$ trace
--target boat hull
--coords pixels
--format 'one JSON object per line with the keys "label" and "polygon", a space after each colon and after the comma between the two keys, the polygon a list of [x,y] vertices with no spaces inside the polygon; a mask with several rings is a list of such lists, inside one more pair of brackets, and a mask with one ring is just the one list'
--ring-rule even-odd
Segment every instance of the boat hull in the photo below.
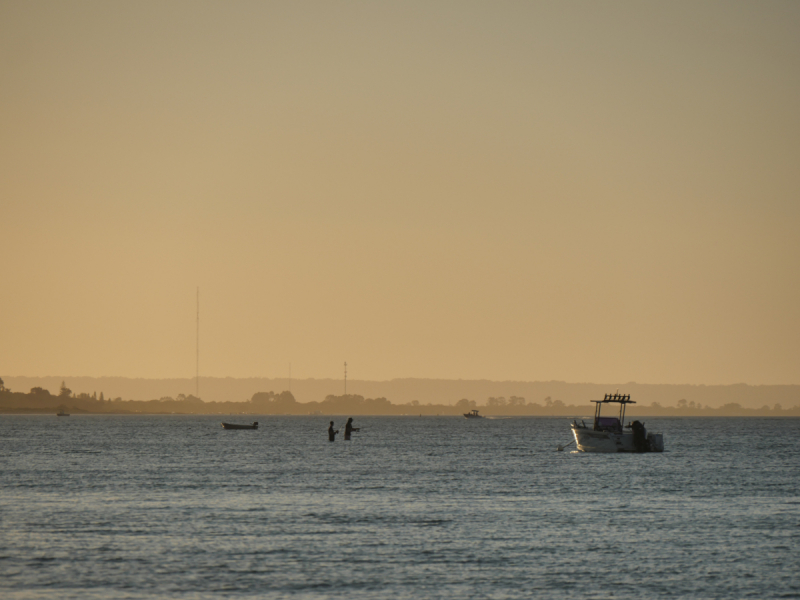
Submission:
{"label": "boat hull", "polygon": [[636,452],[632,433],[621,433],[598,431],[586,428],[577,428],[573,426],[572,430],[575,438],[577,449],[582,452],[608,453],[627,452]]}
{"label": "boat hull", "polygon": [[[637,452],[633,432],[620,432],[598,431],[573,425],[572,430],[578,451],[584,452],[603,453]],[[649,451],[663,452],[663,438],[661,434],[647,434]]]}
{"label": "boat hull", "polygon": [[225,429],[258,429],[258,424],[256,423],[248,425],[225,423],[223,421],[222,426]]}

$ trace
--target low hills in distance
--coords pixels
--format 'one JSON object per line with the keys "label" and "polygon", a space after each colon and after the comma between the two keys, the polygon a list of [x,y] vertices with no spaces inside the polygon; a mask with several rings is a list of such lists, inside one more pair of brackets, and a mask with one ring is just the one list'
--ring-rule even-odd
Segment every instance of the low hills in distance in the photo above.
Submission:
{"label": "low hills in distance", "polygon": [[594,411],[589,401],[617,391],[628,394],[637,404],[631,409],[641,416],[800,416],[800,385],[684,385],[627,383],[601,384],[558,382],[499,382],[484,380],[402,379],[386,381],[348,380],[346,395],[343,380],[322,379],[217,378],[200,377],[200,398],[193,396],[197,383],[194,378],[172,379],[145,379],[114,377],[8,377],[4,378],[0,395],[0,413],[50,413],[59,410],[75,413],[206,414],[240,414],[458,415],[476,407],[486,416],[586,416]]}

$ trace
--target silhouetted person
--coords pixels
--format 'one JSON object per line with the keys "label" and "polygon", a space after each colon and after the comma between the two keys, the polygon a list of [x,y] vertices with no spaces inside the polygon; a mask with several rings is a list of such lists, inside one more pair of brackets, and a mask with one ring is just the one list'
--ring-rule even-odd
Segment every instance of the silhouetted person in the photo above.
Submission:
{"label": "silhouetted person", "polygon": [[328,429],[329,441],[330,442],[334,442],[335,440],[335,436],[338,434],[339,430],[334,430],[334,423],[335,422],[331,421]]}
{"label": "silhouetted person", "polygon": [[354,428],[352,425],[353,418],[348,418],[345,428],[345,435],[344,439],[349,441],[350,440],[351,432],[355,431],[359,431],[359,428]]}

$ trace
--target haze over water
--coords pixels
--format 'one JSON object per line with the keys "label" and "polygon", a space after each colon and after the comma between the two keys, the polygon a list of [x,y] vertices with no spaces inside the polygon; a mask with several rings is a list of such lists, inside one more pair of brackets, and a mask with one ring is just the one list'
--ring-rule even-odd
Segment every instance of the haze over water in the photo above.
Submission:
{"label": "haze over water", "polygon": [[254,598],[258,597],[349,598],[783,598],[800,597],[800,493],[800,419],[648,419],[649,428],[664,433],[668,451],[659,455],[591,455],[554,451],[570,439],[567,418],[519,418],[475,421],[451,417],[357,417],[361,430],[351,443],[326,441],[327,417],[261,417],[258,431],[224,431],[217,417],[51,416],[4,416],[0,421],[0,587],[3,598]]}

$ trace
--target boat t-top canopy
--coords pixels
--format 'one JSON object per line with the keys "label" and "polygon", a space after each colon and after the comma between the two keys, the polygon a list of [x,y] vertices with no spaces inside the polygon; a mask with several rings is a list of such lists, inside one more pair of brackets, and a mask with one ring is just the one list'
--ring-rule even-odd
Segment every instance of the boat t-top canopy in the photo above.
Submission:
{"label": "boat t-top canopy", "polygon": [[[614,393],[605,395],[603,400],[592,400],[596,405],[594,425],[594,430],[616,430],[621,431],[624,423],[625,409],[627,404],[631,404],[636,403],[630,399],[630,394],[624,394]],[[600,417],[601,406],[610,403],[616,403],[620,404],[619,418]]]}

